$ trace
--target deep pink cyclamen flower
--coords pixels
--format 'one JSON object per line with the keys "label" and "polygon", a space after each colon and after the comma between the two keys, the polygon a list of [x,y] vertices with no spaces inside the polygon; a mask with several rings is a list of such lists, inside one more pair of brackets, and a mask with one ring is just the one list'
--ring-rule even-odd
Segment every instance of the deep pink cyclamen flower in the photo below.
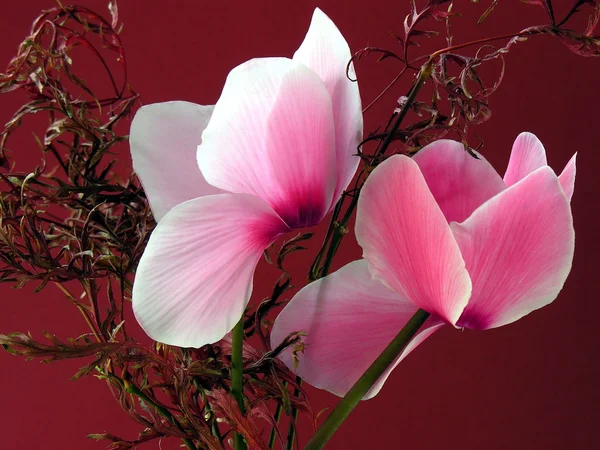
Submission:
{"label": "deep pink cyclamen flower", "polygon": [[159,342],[186,347],[197,347],[218,341],[238,322],[251,295],[255,268],[265,249],[281,234],[293,229],[318,224],[334,205],[352,178],[358,165],[357,146],[362,138],[362,111],[358,85],[346,77],[346,66],[351,56],[348,44],[330,19],[317,8],[304,41],[292,58],[259,58],[243,63],[229,73],[221,95],[215,106],[202,106],[184,102],[171,102],[146,106],[139,110],[132,123],[130,139],[134,168],[142,181],[158,224],[140,261],[133,288],[133,305],[135,316],[148,335]]}
{"label": "deep pink cyclamen flower", "polygon": [[574,249],[574,233],[570,202],[575,182],[575,155],[558,178],[547,164],[544,147],[533,134],[521,133],[514,144],[504,180],[480,154],[478,160],[469,155],[459,142],[440,140],[425,147],[411,159],[405,156],[392,156],[373,171],[363,187],[357,207],[356,235],[365,259],[350,263],[334,273],[303,288],[284,309],[275,321],[271,337],[272,344],[277,344],[292,331],[306,331],[304,354],[299,354],[297,368],[289,349],[280,356],[288,366],[309,383],[338,395],[344,395],[420,307],[433,314],[405,350],[364,397],[375,396],[395,366],[413,349],[445,323],[460,327],[487,329],[508,324],[554,301],[570,272]]}

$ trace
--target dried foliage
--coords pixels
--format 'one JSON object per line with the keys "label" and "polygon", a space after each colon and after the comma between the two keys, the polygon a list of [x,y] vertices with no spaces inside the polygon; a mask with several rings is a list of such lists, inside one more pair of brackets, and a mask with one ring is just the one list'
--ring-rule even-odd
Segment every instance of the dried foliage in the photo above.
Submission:
{"label": "dried foliage", "polygon": [[[8,123],[0,138],[0,281],[18,288],[32,284],[38,292],[50,285],[56,286],[81,314],[90,332],[64,341],[47,331],[43,342],[23,333],[0,334],[0,344],[10,353],[49,362],[69,358],[87,358],[87,362],[73,377],[92,374],[105,381],[124,410],[142,427],[138,437],[129,440],[110,434],[96,434],[89,437],[109,441],[111,449],[128,449],[167,438],[179,438],[188,449],[224,449],[234,431],[243,435],[250,448],[269,449],[278,439],[283,448],[293,448],[296,412],[302,411],[316,421],[299,379],[276,358],[285,348],[292,347],[295,355],[302,353],[302,332],[293,333],[278,348],[270,349],[268,313],[284,304],[293,280],[284,267],[286,257],[300,249],[313,234],[301,234],[266,252],[264,257],[282,272],[270,296],[245,314],[245,333],[259,344],[256,349],[245,342],[243,350],[245,408],[241,409],[231,394],[231,340],[227,337],[215,344],[192,350],[155,343],[143,345],[128,334],[124,315],[129,306],[133,274],[155,223],[141,185],[133,174],[120,179],[116,151],[127,151],[125,133],[140,98],[128,85],[125,54],[119,35],[121,26],[116,1],[109,2],[110,21],[81,6],[59,6],[43,13],[34,23],[30,33],[0,79],[0,94],[21,90],[29,98]],[[395,35],[396,50],[368,47],[354,54],[354,63],[372,55],[400,62],[399,73],[374,103],[404,78],[416,77],[408,94],[401,97],[387,124],[369,135],[358,150],[364,164],[353,186],[336,205],[328,232],[308,274],[311,281],[326,275],[347,229],[363,183],[375,166],[389,155],[390,143],[395,142],[402,153],[413,154],[425,144],[446,135],[460,138],[470,152],[467,136],[470,127],[490,119],[489,97],[500,85],[504,71],[504,58],[514,44],[534,35],[552,35],[563,41],[574,52],[583,56],[600,56],[600,38],[596,30],[600,16],[600,6],[597,0],[575,0],[565,17],[557,21],[551,0],[527,0],[545,10],[549,21],[511,34],[463,44],[454,44],[450,24],[455,13],[450,0],[427,0],[419,6],[415,0],[403,24],[402,34]],[[41,157],[39,166],[22,171],[11,158],[10,137],[33,114],[47,118],[47,125],[37,143]],[[95,90],[72,68],[75,48],[79,59],[97,62],[107,73],[107,85]],[[421,40],[438,35],[427,26],[433,21],[445,24],[445,47],[433,54],[412,57]],[[500,76],[491,82],[481,78],[481,68],[494,60],[501,65]],[[571,19],[580,12],[590,13],[586,29],[577,31],[570,28]],[[280,430],[279,416],[283,410],[291,419],[287,438]],[[426,100],[418,97],[425,80],[430,80],[433,87]],[[479,22],[491,15],[500,0],[491,0]],[[273,429],[268,444],[263,436],[263,428]],[[377,144],[370,154],[362,146],[370,142]],[[469,48],[469,56],[458,52]]]}
{"label": "dried foliage", "polygon": [[[188,448],[223,449],[232,429],[242,433],[248,442],[259,443],[265,418],[272,427],[276,424],[266,402],[280,403],[290,415],[293,408],[310,413],[310,407],[294,375],[275,357],[285,346],[271,351],[260,323],[291,283],[284,271],[270,298],[248,316],[248,335],[259,332],[266,351],[247,349],[243,357],[247,368],[245,394],[250,406],[242,418],[230,394],[231,344],[225,341],[193,351],[159,344],[143,345],[128,335],[123,313],[129,306],[133,274],[155,223],[139,181],[132,175],[119,180],[116,151],[129,151],[124,143],[133,111],[141,102],[128,85],[125,53],[118,33],[121,27],[116,2],[110,2],[111,21],[81,6],[58,6],[40,15],[0,80],[0,94],[20,90],[30,100],[15,113],[0,136],[0,281],[19,288],[33,283],[37,292],[50,285],[57,286],[81,313],[91,332],[64,342],[48,331],[43,342],[21,333],[0,335],[0,344],[11,353],[48,362],[69,358],[86,358],[90,360],[73,377],[93,374],[106,381],[124,410],[143,427],[138,437],[130,440],[104,433],[90,437],[109,440],[113,449],[126,449],[169,437],[181,439]],[[10,137],[32,115],[47,117],[48,124],[38,142],[41,164],[23,173],[10,157]],[[95,62],[105,69],[111,92],[100,96],[74,68]],[[301,237],[286,243],[276,257],[279,268],[288,252],[297,250]],[[284,344],[292,346],[301,339],[295,334]],[[86,64],[73,64],[74,55]]]}
{"label": "dried foliage", "polygon": [[[398,98],[398,107],[393,114],[398,115],[406,106],[419,117],[413,124],[393,130],[393,138],[405,153],[412,154],[428,143],[445,136],[462,140],[467,149],[471,149],[467,141],[469,126],[479,124],[488,120],[491,114],[489,98],[499,87],[504,76],[505,56],[513,45],[535,35],[549,35],[557,37],[573,52],[582,56],[600,56],[600,35],[596,30],[600,17],[600,3],[596,0],[573,0],[573,5],[561,21],[556,20],[552,0],[524,0],[524,2],[542,7],[547,13],[548,23],[529,27],[511,34],[496,36],[462,44],[454,44],[451,29],[451,20],[456,15],[451,0],[427,0],[421,8],[413,0],[410,13],[405,17],[403,35],[392,34],[400,50],[366,47],[355,54],[352,59],[355,63],[372,54],[379,55],[378,61],[391,58],[400,62],[401,67],[398,74],[379,96],[365,108],[365,112],[403,78],[420,74],[423,62],[431,67],[431,73],[427,76],[433,84],[433,92],[430,101],[416,101],[407,95]],[[411,50],[418,47],[421,39],[436,36],[438,32],[427,28],[433,22],[444,22],[446,31],[445,38],[447,46],[429,55],[411,57]],[[569,28],[573,18],[578,13],[588,13],[587,28],[579,31]],[[492,81],[482,78],[482,69],[495,61],[500,68],[498,77]],[[372,133],[362,144],[373,141],[381,143],[389,136],[389,128],[385,131]],[[483,23],[501,0],[490,0],[488,7],[479,19],[478,23]],[[470,56],[458,52],[464,49],[469,49]],[[496,46],[497,41],[506,42]]]}

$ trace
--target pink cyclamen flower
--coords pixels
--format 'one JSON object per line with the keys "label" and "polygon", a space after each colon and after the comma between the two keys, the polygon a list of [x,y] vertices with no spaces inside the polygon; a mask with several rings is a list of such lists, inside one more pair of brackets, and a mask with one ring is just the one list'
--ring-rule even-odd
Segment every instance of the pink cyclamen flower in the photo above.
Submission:
{"label": "pink cyclamen flower", "polygon": [[351,56],[347,43],[332,21],[317,8],[305,39],[292,58],[259,58],[243,63],[229,73],[221,95],[215,106],[202,106],[184,102],[172,102],[145,106],[138,111],[132,123],[130,141],[134,167],[143,184],[158,224],[140,261],[133,288],[133,307],[136,318],[148,335],[159,342],[186,347],[197,347],[217,341],[230,331],[240,318],[251,295],[255,268],[265,249],[281,234],[293,229],[318,224],[331,209],[353,177],[359,161],[355,151],[362,138],[362,113],[358,85],[346,77],[346,66]]}
{"label": "pink cyclamen flower", "polygon": [[358,201],[356,235],[365,259],[350,263],[334,273],[303,288],[282,311],[274,325],[270,341],[276,345],[292,331],[306,331],[304,354],[299,355],[299,364],[296,368],[289,349],[280,356],[287,365],[309,383],[338,395],[344,395],[418,309],[422,308],[433,314],[408,346],[364,398],[370,398],[378,392],[394,367],[413,349],[445,323],[475,329],[488,329],[508,324],[553,301],[561,289],[571,268],[574,249],[574,233],[570,203],[575,181],[575,155],[558,178],[547,164],[544,147],[534,135],[523,132],[515,141],[504,180],[480,154],[478,160],[469,155],[460,143],[442,139],[425,147],[411,159],[405,156],[393,156],[376,168],[365,183]]}

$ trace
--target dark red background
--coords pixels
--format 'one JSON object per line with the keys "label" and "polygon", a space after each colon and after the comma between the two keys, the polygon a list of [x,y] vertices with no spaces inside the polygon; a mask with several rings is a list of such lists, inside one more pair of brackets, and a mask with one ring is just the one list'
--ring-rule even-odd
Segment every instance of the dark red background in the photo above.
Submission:
{"label": "dark red background", "polygon": [[[330,449],[481,450],[512,449],[551,450],[600,448],[599,423],[600,378],[598,318],[600,311],[597,259],[599,252],[598,224],[600,187],[596,181],[600,164],[598,119],[600,60],[578,58],[552,37],[537,37],[516,46],[508,56],[506,77],[499,91],[491,99],[493,119],[476,130],[486,141],[484,153],[501,172],[505,169],[513,139],[524,129],[536,133],[547,146],[549,163],[559,172],[575,150],[579,152],[578,171],[573,207],[577,237],[574,267],[557,302],[511,325],[486,332],[460,332],[447,326],[402,363],[376,398],[361,404],[329,444]],[[215,103],[228,70],[243,61],[258,56],[292,55],[305,34],[314,7],[318,5],[336,22],[354,51],[367,45],[394,47],[389,31],[400,32],[409,7],[408,0],[330,1],[259,1],[129,0],[120,3],[131,84],[146,103],[182,99],[203,103]],[[139,429],[114,402],[104,383],[91,377],[77,381],[68,381],[78,365],[71,362],[43,365],[0,353],[0,449],[9,450],[102,449],[106,444],[86,440],[88,433],[110,432],[132,438]],[[37,336],[43,327],[64,337],[85,331],[76,310],[50,287],[36,296],[30,290],[16,291],[0,285],[0,333],[29,330]],[[454,22],[455,43],[500,34],[547,21],[542,10],[515,0],[502,2],[482,27],[475,27],[475,20],[491,0],[475,4],[462,0],[454,6],[465,15]],[[7,63],[42,8],[54,6],[53,0],[30,0],[3,4],[0,19],[0,64]],[[395,74],[398,67],[391,61],[377,65],[371,61],[358,66],[363,102],[370,101]],[[408,79],[398,85],[366,119],[367,132],[388,117],[396,98],[408,89]],[[24,139],[19,160],[26,161],[20,170],[27,171],[35,164],[33,141]],[[359,249],[349,239],[342,247],[337,267],[359,256]],[[316,409],[335,404],[335,396],[311,389]],[[0,120],[5,122],[20,102],[13,98],[0,102]],[[256,280],[258,294],[267,292],[273,281],[261,268]],[[83,5],[104,13],[106,0],[80,0]],[[126,146],[122,147],[122,164],[130,164]],[[305,271],[308,258],[301,258],[296,269]],[[571,4],[571,0],[558,0],[559,10]],[[440,37],[431,44],[438,48],[445,45]],[[301,442],[306,443],[306,429]]]}

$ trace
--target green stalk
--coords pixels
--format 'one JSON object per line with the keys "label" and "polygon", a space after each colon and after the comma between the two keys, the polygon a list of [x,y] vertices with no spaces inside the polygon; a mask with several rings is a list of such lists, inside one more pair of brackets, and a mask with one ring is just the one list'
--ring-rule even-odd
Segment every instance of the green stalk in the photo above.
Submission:
{"label": "green stalk", "polygon": [[433,61],[430,59],[427,63],[423,65],[417,79],[411,89],[407,97],[407,99],[402,109],[399,113],[386,138],[383,142],[378,152],[379,155],[383,155],[393,140],[395,132],[399,129],[400,125],[404,119],[410,108],[410,107],[415,100],[418,93],[426,81],[431,75],[433,71]]}
{"label": "green stalk", "polygon": [[293,450],[293,447],[295,439],[296,432],[295,423],[297,419],[298,415],[298,411],[295,407],[292,412],[292,415],[289,426],[288,431],[286,446],[286,450]]}
{"label": "green stalk", "polygon": [[[309,278],[311,282],[327,275],[330,269],[332,261],[347,230],[346,226],[357,204],[358,198],[358,192],[353,198],[342,220],[338,221],[344,199],[344,196],[336,204],[328,230],[322,246],[309,271]],[[388,134],[378,150],[377,155],[383,155],[393,140],[395,132],[397,131],[420,90],[433,71],[433,61],[431,60],[423,65],[417,79],[408,94],[407,100],[390,129]],[[334,428],[330,430],[322,445],[326,442],[356,405],[354,402],[345,415],[340,415],[339,423]],[[293,443],[295,431],[290,424],[287,449],[291,449]],[[275,432],[273,428],[269,441],[269,449],[273,449],[275,441]],[[407,339],[396,355],[399,354],[421,325],[421,323]],[[407,328],[414,318],[411,320],[384,352],[385,353]],[[345,397],[323,425],[324,427],[340,406],[344,403]],[[275,419],[277,423],[281,414],[281,406],[277,407]],[[326,434],[319,429],[311,441],[311,444],[320,434]],[[292,408],[292,421],[297,417],[297,410]],[[373,366],[360,378],[359,382],[365,378]],[[395,358],[395,355],[388,364],[383,367],[381,374]],[[374,365],[385,355],[381,354]],[[319,267],[324,256],[326,261]],[[357,403],[362,397],[364,393],[358,397]],[[367,387],[365,394],[369,388],[372,384]],[[309,450],[309,446],[304,449]]]}
{"label": "green stalk", "polygon": [[[430,314],[420,309],[412,318],[339,403],[313,437],[304,450],[317,450],[322,448],[381,375],[403,350]],[[395,132],[399,129],[417,95],[433,71],[433,62],[431,58],[422,68],[415,82],[409,92],[406,101],[391,127],[386,138],[382,143],[375,156],[383,155],[394,139]],[[327,237],[331,236],[331,240],[325,261],[320,273],[313,269],[312,273],[317,273],[321,276],[326,276],[329,271],[331,263],[346,232],[346,226],[358,201],[358,193],[357,192],[343,217],[342,221],[331,227]],[[336,215],[332,221],[338,219]],[[324,246],[328,243],[326,238]],[[335,211],[339,214],[337,207]]]}
{"label": "green stalk", "polygon": [[412,317],[400,332],[396,336],[338,404],[308,443],[304,450],[321,450],[339,427],[369,390],[403,350],[409,342],[414,336],[429,316],[427,312],[419,309]]}
{"label": "green stalk", "polygon": [[[272,429],[270,435],[268,445],[269,449],[272,450],[274,449],[275,442],[277,434],[276,432],[276,428],[277,424]],[[279,422],[281,416],[282,410],[282,405],[278,404],[276,408],[274,417],[275,423],[276,424]]]}
{"label": "green stalk", "polygon": [[[295,440],[296,430],[295,423],[298,417],[298,408],[292,408],[290,422],[288,430],[287,441],[286,446],[286,450],[293,450],[293,445]],[[295,388],[293,394],[294,397],[298,397],[300,394],[299,388]],[[297,376],[296,379],[296,383],[300,386],[303,380]]]}
{"label": "green stalk", "polygon": [[326,259],[321,270],[321,277],[325,277],[329,272],[331,264],[340,244],[343,237],[348,231],[344,223],[339,223],[334,227],[334,231],[329,248]]}
{"label": "green stalk", "polygon": [[311,267],[309,273],[309,279],[311,282],[317,280],[320,276],[320,270],[319,266],[327,248],[327,244],[332,236],[332,234],[336,225],[338,217],[341,211],[341,208],[343,204],[344,197],[342,196],[335,206],[325,239],[324,240],[320,250]]}
{"label": "green stalk", "polygon": [[[239,406],[242,414],[245,412],[243,389],[243,351],[244,329],[244,317],[243,314],[240,320],[232,330],[232,357],[231,380],[231,391]],[[247,448],[243,436],[238,433],[234,433],[234,448],[237,450],[246,450]]]}

